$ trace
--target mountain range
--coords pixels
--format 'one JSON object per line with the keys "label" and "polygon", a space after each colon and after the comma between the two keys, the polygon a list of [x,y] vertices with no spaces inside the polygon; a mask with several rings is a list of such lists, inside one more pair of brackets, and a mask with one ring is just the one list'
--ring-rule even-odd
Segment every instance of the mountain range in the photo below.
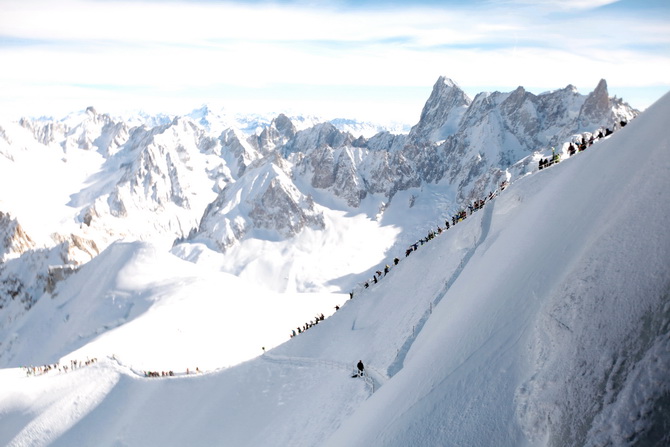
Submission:
{"label": "mountain range", "polygon": [[[617,98],[609,97],[604,79],[589,95],[580,95],[573,86],[536,96],[520,87],[510,93],[482,93],[471,99],[449,78],[439,77],[417,123],[405,135],[382,131],[367,137],[349,132],[357,127],[352,119],[318,123],[314,118],[278,116],[268,121],[259,116],[235,117],[203,107],[185,116],[138,116],[123,119],[96,112],[93,106],[60,120],[27,118],[0,125],[0,161],[5,172],[22,172],[20,180],[5,174],[0,209],[4,216],[2,254],[5,265],[0,273],[3,295],[20,296],[26,307],[37,300],[53,278],[48,271],[69,271],[85,263],[118,239],[144,240],[160,238],[171,244],[192,244],[176,249],[181,252],[206,249],[224,253],[236,249],[235,259],[248,259],[259,247],[252,241],[273,242],[288,241],[307,229],[327,234],[333,218],[327,214],[362,215],[382,226],[396,225],[410,240],[425,229],[385,216],[411,211],[414,206],[433,208],[432,219],[441,220],[466,204],[495,190],[501,181],[514,179],[534,170],[538,158],[553,146],[565,154],[567,142],[576,135],[618,125],[635,117],[639,113]],[[30,189],[59,189],[72,168],[81,179],[61,194],[69,196],[63,204],[36,191],[34,205],[25,203],[18,192]],[[278,289],[327,290],[326,284],[350,272],[336,271],[335,275],[304,278],[293,284],[281,284]],[[239,274],[247,264],[243,261],[224,261],[224,270]],[[33,166],[46,162],[39,152],[52,159],[44,179]],[[46,223],[44,213],[58,205],[58,222]],[[378,260],[389,247],[386,243],[381,249],[370,247]],[[254,278],[275,288],[279,280]],[[289,265],[297,261],[292,254],[284,261]],[[33,217],[32,206],[44,211]],[[345,244],[340,249],[356,252]]]}
{"label": "mountain range", "polygon": [[[0,161],[2,198],[2,320],[0,328],[0,444],[12,446],[277,445],[316,446],[498,445],[505,446],[660,446],[668,443],[670,377],[669,242],[664,226],[670,214],[666,199],[670,142],[664,125],[670,109],[668,94],[641,114],[608,95],[603,81],[591,95],[579,95],[572,87],[535,96],[520,88],[510,93],[482,93],[470,101],[451,80],[439,78],[417,124],[408,133],[355,136],[326,121],[302,128],[281,114],[253,132],[221,126],[182,116],[130,125],[90,110],[58,123],[32,119],[3,125]],[[353,377],[359,359],[365,364],[363,377]]]}

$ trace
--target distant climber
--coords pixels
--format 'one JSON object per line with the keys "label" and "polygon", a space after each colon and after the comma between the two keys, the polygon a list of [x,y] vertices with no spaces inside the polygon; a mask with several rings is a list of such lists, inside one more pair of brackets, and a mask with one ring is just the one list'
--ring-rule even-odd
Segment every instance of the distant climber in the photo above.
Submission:
{"label": "distant climber", "polygon": [[358,364],[357,362],[357,373],[351,376],[354,377],[362,377],[364,374],[364,366],[362,360],[359,360]]}

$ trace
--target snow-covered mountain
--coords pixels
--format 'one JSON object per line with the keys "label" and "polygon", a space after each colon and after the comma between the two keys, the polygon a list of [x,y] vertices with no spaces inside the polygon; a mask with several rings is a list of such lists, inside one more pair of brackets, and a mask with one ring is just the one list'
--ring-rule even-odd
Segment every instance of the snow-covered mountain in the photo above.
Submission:
{"label": "snow-covered mountain", "polygon": [[[368,194],[356,207],[329,193],[333,187],[313,188],[313,209],[323,217],[324,227],[309,224],[290,238],[264,227],[252,230],[222,256],[212,244],[217,228],[200,228],[199,238],[169,246],[138,241],[112,242],[99,255],[56,284],[52,294],[35,302],[30,311],[3,325],[0,362],[0,445],[76,445],[405,446],[409,445],[592,446],[659,446],[669,444],[667,400],[670,390],[670,243],[665,226],[670,214],[670,202],[663,200],[670,172],[670,139],[665,128],[670,109],[668,94],[626,126],[545,170],[534,169],[540,153],[527,155],[524,176],[516,164],[508,166],[510,185],[448,230],[431,207],[460,205],[444,180],[398,190],[382,210],[377,207],[385,192]],[[236,179],[232,174],[199,224],[211,223],[207,216],[219,215],[222,222],[237,221],[234,212],[250,206],[245,191],[257,203],[280,182],[300,211],[311,208],[303,196],[310,170],[291,178],[300,151],[258,158]],[[322,267],[344,277],[338,285],[368,281],[369,287],[355,288],[353,298],[345,294],[277,293],[246,280],[264,275],[315,278],[311,265],[298,265],[297,251],[326,251],[336,262]],[[245,245],[248,253],[280,253],[274,259],[256,255],[255,275],[222,273],[220,257],[241,260]],[[386,254],[371,270],[346,263],[369,263],[368,251],[381,252]],[[343,256],[336,246],[366,245],[359,256]],[[322,312],[326,318],[289,340],[289,333],[315,320]],[[349,377],[359,359],[365,363],[366,378]],[[350,158],[366,167],[360,156],[371,149],[355,145]],[[439,157],[448,138],[444,142],[421,143]],[[3,217],[17,236],[20,218]],[[420,241],[411,231],[437,230]],[[496,105],[487,120],[504,116]],[[415,157],[403,155],[416,172]],[[382,150],[387,157],[405,150]],[[384,232],[376,242],[365,237]],[[292,269],[279,259],[291,257]],[[409,239],[415,246],[393,244]]]}
{"label": "snow-covered mountain", "polygon": [[[565,155],[565,143],[576,134],[614,126],[638,114],[618,98],[609,98],[605,80],[590,95],[579,95],[573,87],[535,96],[520,87],[512,93],[481,93],[472,101],[451,79],[439,77],[417,124],[406,134],[392,134],[386,129],[370,137],[346,131],[371,126],[348,120],[318,121],[313,118],[253,115],[244,117],[206,106],[180,117],[138,115],[124,119],[97,112],[93,106],[60,120],[28,119],[0,124],[0,188],[6,192],[0,199],[4,233],[15,239],[16,228],[22,228],[20,239],[34,243],[4,243],[3,256],[12,258],[20,275],[5,267],[0,273],[0,284],[28,295],[23,300],[34,304],[50,286],[47,278],[61,278],[49,272],[68,272],[89,261],[118,239],[154,241],[174,248],[173,252],[193,260],[205,255],[219,268],[281,291],[341,291],[356,287],[355,273],[369,272],[391,247],[401,247],[427,230],[427,222],[444,220],[466,204],[495,190],[502,180],[512,180],[536,169],[536,161],[554,145]],[[355,224],[362,229],[363,246],[358,238],[342,239],[341,230]],[[258,258],[272,259],[284,266],[270,273],[257,265]],[[313,235],[328,252],[307,247]],[[332,261],[356,256],[358,260],[339,263]],[[10,314],[22,314],[24,306],[17,306]]]}

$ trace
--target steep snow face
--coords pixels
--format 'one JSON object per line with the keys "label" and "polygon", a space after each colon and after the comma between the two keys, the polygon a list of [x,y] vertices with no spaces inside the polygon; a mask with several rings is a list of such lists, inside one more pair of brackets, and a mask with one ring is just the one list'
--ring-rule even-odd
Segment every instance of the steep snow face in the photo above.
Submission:
{"label": "steep snow face", "polygon": [[[562,239],[571,238],[581,245],[579,258],[557,264],[554,272],[563,272],[553,286],[533,329],[533,337],[528,345],[532,348],[532,371],[517,391],[518,415],[526,434],[532,439],[548,437],[548,445],[605,445],[609,444],[664,445],[670,440],[661,427],[667,424],[667,397],[670,392],[670,337],[670,276],[667,267],[670,256],[670,242],[663,228],[670,212],[668,205],[648,205],[644,198],[661,197],[668,182],[670,140],[657,119],[670,112],[670,97],[667,95],[627,132],[620,132],[600,148],[605,154],[593,155],[567,173],[586,179],[589,172],[608,172],[617,180],[610,184],[595,176],[576,185],[565,180],[555,185],[573,207],[573,212],[589,222],[595,237],[587,242],[582,229],[565,219]],[[594,200],[588,203],[574,200],[586,188],[593,192]],[[556,235],[560,221],[552,225],[552,238]],[[641,159],[635,155],[640,148],[646,153]],[[638,393],[632,397],[632,388]]]}
{"label": "steep snow face", "polygon": [[[467,224],[481,226],[481,233],[472,239],[471,257],[463,269],[446,282],[446,292],[434,295],[439,302],[406,356],[403,369],[378,392],[340,429],[327,445],[345,445],[352,441],[367,445],[406,445],[420,439],[422,444],[486,445],[493,438],[500,445],[662,445],[668,440],[661,427],[670,380],[670,357],[667,352],[670,317],[668,310],[670,244],[663,227],[670,213],[667,203],[649,207],[643,197],[660,197],[666,187],[670,141],[660,119],[670,111],[670,97],[666,97],[636,122],[592,150],[560,164],[557,168],[517,181],[487,208],[480,221]],[[645,157],[639,157],[639,148],[644,147]],[[447,239],[439,240],[448,251]],[[593,173],[608,173],[607,179]],[[633,389],[641,394],[632,399]]]}
{"label": "steep snow face", "polygon": [[[493,438],[498,445],[663,445],[667,443],[667,396],[670,389],[670,357],[667,350],[670,333],[669,293],[670,289],[670,242],[663,228],[670,212],[667,200],[650,207],[644,197],[662,197],[668,181],[670,142],[662,120],[670,111],[670,95],[665,97],[618,134],[554,168],[517,181],[482,211],[439,238],[433,255],[462,259],[460,266],[441,275],[444,289],[432,293],[432,304],[401,350],[403,368],[387,370],[395,375],[337,430],[325,445],[410,445],[418,441],[423,445],[488,445]],[[379,342],[368,360],[379,370],[383,343]],[[442,260],[434,256],[420,282],[431,282],[432,266]],[[473,231],[469,243],[456,235],[467,228]],[[465,256],[454,250],[465,246]]]}

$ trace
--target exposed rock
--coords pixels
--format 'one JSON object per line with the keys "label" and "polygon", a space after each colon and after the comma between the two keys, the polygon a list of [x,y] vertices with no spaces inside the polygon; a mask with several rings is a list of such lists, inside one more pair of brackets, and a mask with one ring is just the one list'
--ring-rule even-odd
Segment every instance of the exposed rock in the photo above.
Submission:
{"label": "exposed rock", "polygon": [[9,214],[0,211],[0,261],[4,260],[7,256],[18,256],[26,251],[35,247],[35,243],[33,241],[23,229],[16,219],[12,218]]}

